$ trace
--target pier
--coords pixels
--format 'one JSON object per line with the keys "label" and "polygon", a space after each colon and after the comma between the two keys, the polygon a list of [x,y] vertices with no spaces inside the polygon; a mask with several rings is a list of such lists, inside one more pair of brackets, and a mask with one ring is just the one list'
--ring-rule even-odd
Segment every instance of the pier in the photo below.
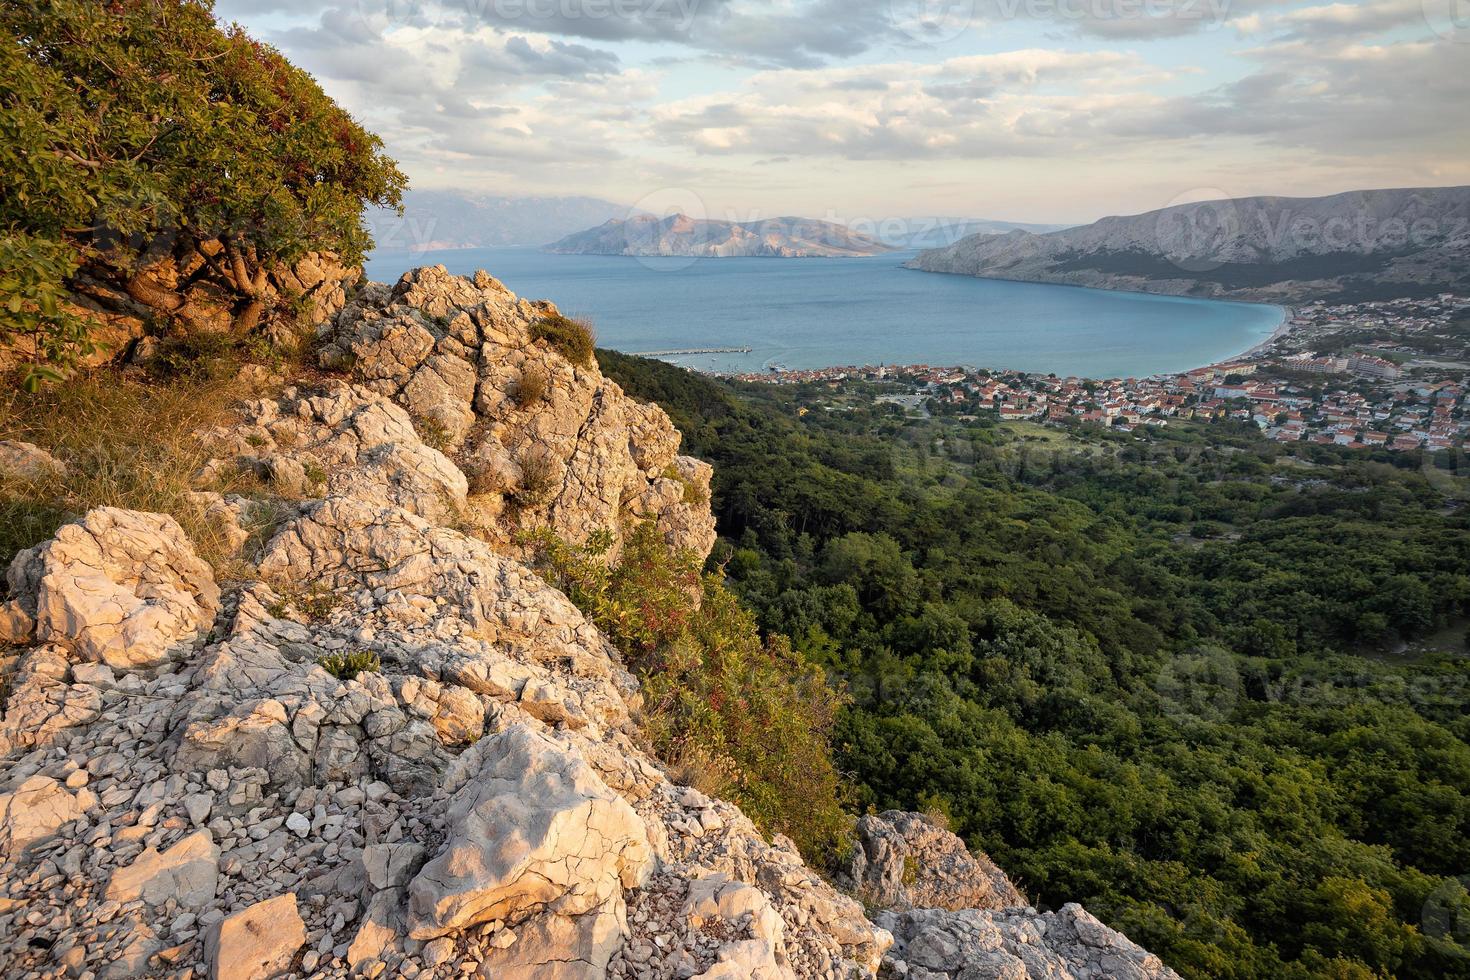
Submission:
{"label": "pier", "polygon": [[735,353],[751,353],[754,348],[747,346],[743,347],[716,347],[629,352],[631,356],[654,357],[661,357],[687,355]]}

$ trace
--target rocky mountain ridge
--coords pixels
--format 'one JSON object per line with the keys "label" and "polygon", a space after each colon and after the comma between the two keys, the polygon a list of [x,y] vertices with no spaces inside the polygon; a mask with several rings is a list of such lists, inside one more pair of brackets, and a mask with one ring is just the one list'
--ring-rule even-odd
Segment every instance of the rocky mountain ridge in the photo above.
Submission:
{"label": "rocky mountain ridge", "polygon": [[641,256],[722,257],[865,257],[889,253],[894,247],[841,225],[813,219],[786,217],[747,222],[696,219],[681,213],[663,218],[638,213],[623,220],[611,219],[603,225],[566,237],[546,247],[552,253]]}
{"label": "rocky mountain ridge", "polygon": [[1280,302],[1325,299],[1341,301],[1423,295],[1465,289],[1470,282],[1470,186],[1359,191],[1318,198],[1253,197],[1185,204],[1132,216],[1106,217],[1090,225],[1039,235],[1022,231],[968,237],[950,246],[921,253],[907,267],[924,271],[1170,294]]}
{"label": "rocky mountain ridge", "polygon": [[[0,633],[7,685],[0,727],[0,929],[0,968],[7,977],[483,977],[490,980],[822,978],[1173,978],[1162,963],[1075,906],[1039,914],[988,860],[927,820],[898,812],[863,817],[844,886],[882,912],[872,921],[861,904],[814,873],[784,837],[767,841],[736,807],[674,782],[642,745],[639,686],[607,639],[570,601],[519,561],[519,529],[546,525],[568,540],[651,520],[671,547],[710,553],[709,466],[678,455],[680,436],[660,409],[631,401],[592,364],[571,363],[533,332],[556,308],[519,299],[484,272],[463,280],[437,268],[416,270],[394,286],[366,285],[322,333],[321,363],[338,374],[286,387],[241,406],[234,423],[199,434],[214,452],[199,481],[228,468],[256,474],[266,492],[255,499],[198,491],[196,503],[238,549],[249,574],[222,581],[171,516],[98,507],[11,563],[0,607]],[[38,447],[0,443],[0,464],[40,472],[67,464]],[[544,374],[544,395],[519,399],[518,385]]]}

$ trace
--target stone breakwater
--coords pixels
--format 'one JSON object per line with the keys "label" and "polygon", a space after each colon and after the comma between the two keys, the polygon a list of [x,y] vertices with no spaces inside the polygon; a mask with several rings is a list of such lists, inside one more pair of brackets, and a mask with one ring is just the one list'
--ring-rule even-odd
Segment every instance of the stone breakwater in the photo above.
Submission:
{"label": "stone breakwater", "polygon": [[[607,640],[569,601],[518,561],[517,531],[542,525],[576,541],[597,530],[653,520],[671,545],[707,554],[714,543],[707,465],[678,455],[679,436],[659,409],[631,401],[592,365],[574,365],[531,337],[531,325],[554,308],[517,299],[484,273],[469,281],[426,268],[389,287],[369,284],[324,331],[323,363],[346,375],[242,405],[235,423],[200,435],[216,451],[199,480],[233,467],[259,475],[265,491],[252,500],[199,491],[197,505],[239,549],[245,580],[220,582],[172,517],[99,507],[10,564],[0,611],[6,681],[0,752],[0,974],[20,978],[482,977],[491,980],[617,978],[1172,978],[1157,959],[1075,907],[1039,914],[988,860],[920,817],[893,813],[863,818],[842,892],[808,868],[787,839],[766,840],[736,807],[672,782],[638,738],[639,687]],[[325,656],[370,653],[379,668],[341,679],[322,667]],[[0,460],[64,467],[37,448],[10,444]],[[541,399],[521,405],[515,386],[532,370],[548,381]],[[539,494],[525,493],[529,458],[539,459]]]}

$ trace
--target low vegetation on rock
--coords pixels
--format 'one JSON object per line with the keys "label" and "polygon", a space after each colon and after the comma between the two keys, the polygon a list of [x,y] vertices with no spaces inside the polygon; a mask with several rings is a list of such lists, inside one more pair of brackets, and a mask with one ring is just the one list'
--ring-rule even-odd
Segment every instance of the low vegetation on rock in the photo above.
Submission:
{"label": "low vegetation on rock", "polygon": [[576,319],[553,313],[536,321],[530,328],[533,339],[544,340],[555,350],[572,363],[582,366],[588,366],[592,363],[595,346],[595,337],[590,323],[584,319]]}
{"label": "low vegetation on rock", "polygon": [[792,650],[786,638],[774,635],[763,639],[754,619],[716,575],[701,575],[697,553],[672,553],[651,525],[645,523],[626,539],[622,552],[610,563],[611,534],[599,533],[582,546],[570,546],[547,532],[534,536],[538,565],[613,641],[643,686],[645,728],[659,754],[704,791],[733,800],[764,829],[791,837],[807,855],[821,861],[846,848],[850,822],[841,809],[841,781],[832,760],[828,740],[841,697],[828,688],[824,675]]}

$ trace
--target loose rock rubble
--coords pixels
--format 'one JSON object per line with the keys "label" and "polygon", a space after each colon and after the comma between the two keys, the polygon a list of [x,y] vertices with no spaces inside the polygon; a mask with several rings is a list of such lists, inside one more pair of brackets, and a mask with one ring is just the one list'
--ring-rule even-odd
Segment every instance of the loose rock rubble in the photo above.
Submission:
{"label": "loose rock rubble", "polygon": [[[767,841],[735,806],[672,783],[638,740],[639,687],[604,636],[564,597],[515,560],[514,529],[543,521],[571,538],[641,518],[657,521],[671,544],[707,554],[713,541],[705,465],[677,456],[678,436],[658,409],[633,403],[591,366],[573,366],[529,338],[528,324],[551,307],[519,301],[485,274],[468,281],[422,269],[394,287],[368,286],[327,334],[328,352],[349,364],[353,379],[291,389],[242,407],[239,424],[202,434],[217,451],[200,484],[222,467],[247,467],[273,488],[270,501],[223,498],[202,489],[195,502],[244,549],[253,507],[275,515],[249,580],[223,589],[172,518],[99,508],[12,563],[0,612],[9,686],[0,733],[0,965],[0,975],[42,978],[483,977],[504,980],[827,978],[875,977],[1171,976],[1156,961],[1078,910],[910,911],[915,902],[1020,901],[1002,875],[951,836],[901,813],[865,821],[857,890],[888,889],[904,855],[931,853],[940,877],[922,887],[898,872],[900,912],[870,923],[861,905],[817,876],[784,837]],[[471,481],[531,447],[556,459],[560,488],[544,503],[506,515],[508,491],[471,492]],[[519,409],[507,401],[506,386],[532,362],[554,379],[548,405]],[[501,520],[483,541],[455,529],[484,496]]]}

